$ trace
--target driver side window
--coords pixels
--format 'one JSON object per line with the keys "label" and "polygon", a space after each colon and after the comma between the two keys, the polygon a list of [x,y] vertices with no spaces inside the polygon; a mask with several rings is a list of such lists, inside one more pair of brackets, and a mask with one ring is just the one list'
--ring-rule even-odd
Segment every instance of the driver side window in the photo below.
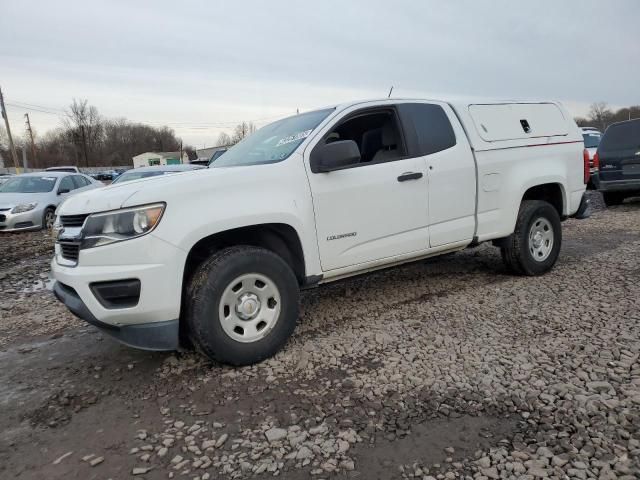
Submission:
{"label": "driver side window", "polygon": [[396,160],[406,156],[405,146],[394,110],[383,108],[356,113],[340,123],[327,134],[324,139],[325,144],[343,140],[353,140],[357,145],[360,151],[360,160],[356,166],[369,163],[381,163]]}

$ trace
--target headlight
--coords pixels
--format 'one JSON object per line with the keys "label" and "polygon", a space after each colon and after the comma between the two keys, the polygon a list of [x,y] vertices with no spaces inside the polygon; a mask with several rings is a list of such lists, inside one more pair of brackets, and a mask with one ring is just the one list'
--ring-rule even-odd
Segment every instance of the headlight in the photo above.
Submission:
{"label": "headlight", "polygon": [[33,203],[17,205],[11,211],[12,214],[22,213],[33,210],[37,205],[36,201]]}
{"label": "headlight", "polygon": [[89,215],[82,230],[81,248],[85,249],[109,244],[139,237],[152,231],[160,221],[165,207],[164,202],[142,206]]}

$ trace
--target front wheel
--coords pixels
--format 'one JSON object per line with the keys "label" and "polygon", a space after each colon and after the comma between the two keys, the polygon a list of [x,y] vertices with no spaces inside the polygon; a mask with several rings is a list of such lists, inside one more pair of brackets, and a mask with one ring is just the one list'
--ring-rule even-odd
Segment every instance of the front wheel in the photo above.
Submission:
{"label": "front wheel", "polygon": [[298,316],[299,293],[297,279],[289,266],[281,257],[266,249],[249,246],[235,246],[218,251],[198,267],[189,284],[186,294],[186,320],[190,338],[197,348],[209,358],[234,365],[245,365],[258,362],[275,354],[286,342],[294,330]]}
{"label": "front wheel", "polygon": [[47,208],[44,213],[43,216],[42,228],[47,230],[51,230],[53,227],[55,220],[55,210],[51,208]]}
{"label": "front wheel", "polygon": [[553,268],[559,255],[562,239],[561,223],[558,213],[552,205],[546,202],[537,200],[524,200],[521,205],[517,219],[514,233],[506,239],[501,249],[502,257],[507,268],[514,273],[532,276],[544,274]]}

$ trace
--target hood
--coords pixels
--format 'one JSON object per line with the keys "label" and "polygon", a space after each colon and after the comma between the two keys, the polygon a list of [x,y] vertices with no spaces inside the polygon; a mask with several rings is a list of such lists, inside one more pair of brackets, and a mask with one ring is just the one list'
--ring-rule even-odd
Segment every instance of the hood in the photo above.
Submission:
{"label": "hood", "polygon": [[0,192],[0,209],[4,209],[22,204],[26,204],[34,202],[46,202],[52,195],[56,195],[52,192],[38,193],[23,193],[5,192],[7,193]]}
{"label": "hood", "polygon": [[60,206],[58,214],[63,215],[73,215],[100,212],[149,203],[165,201],[170,197],[183,196],[196,191],[200,188],[211,188],[212,183],[220,183],[220,179],[236,175],[237,171],[246,169],[248,167],[235,167],[233,168],[205,169],[182,172],[169,175],[147,178],[113,185],[80,193],[69,198]]}
{"label": "hood", "polygon": [[87,191],[78,193],[67,198],[60,206],[57,213],[60,215],[74,215],[98,212],[117,209],[121,207],[125,200],[137,192],[138,187],[131,186],[124,184],[120,187],[118,186],[92,189]]}

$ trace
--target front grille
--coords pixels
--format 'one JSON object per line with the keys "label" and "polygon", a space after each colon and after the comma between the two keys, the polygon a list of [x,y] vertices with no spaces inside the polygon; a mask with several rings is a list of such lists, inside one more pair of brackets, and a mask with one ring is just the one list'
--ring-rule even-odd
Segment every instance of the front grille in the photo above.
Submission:
{"label": "front grille", "polygon": [[87,218],[88,214],[82,214],[80,215],[66,215],[60,216],[60,222],[63,227],[82,227],[86,218]]}
{"label": "front grille", "polygon": [[0,222],[5,222],[6,220],[6,216],[4,215],[0,215]]}
{"label": "front grille", "polygon": [[58,243],[60,247],[61,251],[61,256],[66,259],[72,261],[77,262],[79,257],[80,244],[76,243],[68,242],[64,242],[60,241]]}

